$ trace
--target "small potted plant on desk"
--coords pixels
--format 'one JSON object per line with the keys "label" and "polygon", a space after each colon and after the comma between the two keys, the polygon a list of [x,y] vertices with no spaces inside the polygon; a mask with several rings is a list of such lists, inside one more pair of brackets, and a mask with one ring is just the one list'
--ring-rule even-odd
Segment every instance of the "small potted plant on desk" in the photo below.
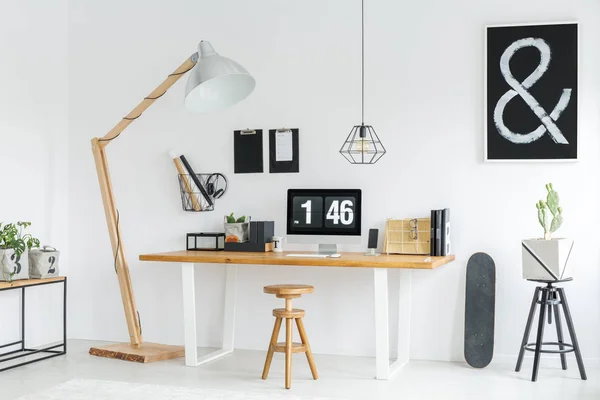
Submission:
{"label": "small potted plant on desk", "polygon": [[245,242],[249,240],[249,233],[250,217],[243,216],[239,218],[235,219],[234,213],[232,213],[225,217],[224,229],[225,233],[225,243],[240,243]]}
{"label": "small potted plant on desk", "polygon": [[23,234],[23,231],[28,228],[31,224],[30,222],[19,222],[15,224],[10,223],[4,225],[0,224],[0,281],[10,281],[29,278],[28,250],[34,247],[39,247],[40,241],[29,233]]}
{"label": "small potted plant on desk", "polygon": [[566,238],[553,238],[552,234],[559,229],[563,221],[562,209],[559,205],[559,195],[553,188],[552,183],[546,184],[547,196],[546,201],[540,200],[536,205],[538,216],[538,220],[544,230],[544,238],[522,240],[522,270],[524,279],[553,280],[560,280],[572,277],[572,270],[568,263],[570,254],[573,247],[574,241]]}

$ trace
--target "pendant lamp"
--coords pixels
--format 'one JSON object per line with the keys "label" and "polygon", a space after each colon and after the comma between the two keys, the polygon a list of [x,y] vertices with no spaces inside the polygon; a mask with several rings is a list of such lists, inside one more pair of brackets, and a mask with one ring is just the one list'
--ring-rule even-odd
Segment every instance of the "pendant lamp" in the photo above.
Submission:
{"label": "pendant lamp", "polygon": [[364,0],[362,0],[362,11],[361,38],[362,42],[361,65],[362,103],[362,115],[361,124],[353,127],[341,148],[340,152],[351,164],[375,164],[386,152],[385,148],[381,142],[373,127],[364,123]]}

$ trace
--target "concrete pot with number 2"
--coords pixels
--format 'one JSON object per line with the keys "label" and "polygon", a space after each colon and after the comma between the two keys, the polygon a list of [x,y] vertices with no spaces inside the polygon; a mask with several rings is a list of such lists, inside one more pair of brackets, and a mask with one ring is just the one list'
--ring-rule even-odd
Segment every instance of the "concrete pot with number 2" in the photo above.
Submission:
{"label": "concrete pot with number 2", "polygon": [[16,280],[29,279],[28,251],[25,251],[20,257],[16,255],[14,249],[0,249],[0,281],[6,281],[10,282]]}
{"label": "concrete pot with number 2", "polygon": [[59,274],[58,262],[60,253],[53,247],[44,245],[42,249],[32,249],[29,253],[29,274],[31,279],[44,279],[58,276]]}
{"label": "concrete pot with number 2", "polygon": [[573,240],[566,238],[552,238],[552,234],[560,227],[563,221],[562,212],[562,208],[558,206],[559,200],[558,193],[553,189],[552,184],[546,184],[547,194],[547,201],[540,200],[536,205],[538,212],[538,220],[544,229],[544,238],[522,240],[522,271],[524,279],[546,280],[551,281],[567,279],[573,277],[572,268],[569,261],[574,244]]}

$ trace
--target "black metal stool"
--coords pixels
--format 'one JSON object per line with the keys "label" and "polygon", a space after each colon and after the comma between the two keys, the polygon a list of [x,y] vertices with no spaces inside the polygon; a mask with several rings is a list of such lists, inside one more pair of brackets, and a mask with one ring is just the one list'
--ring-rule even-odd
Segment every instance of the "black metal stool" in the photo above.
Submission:
{"label": "black metal stool", "polygon": [[[549,353],[560,354],[561,364],[563,370],[567,370],[566,353],[574,351],[582,381],[586,380],[587,376],[585,370],[571,315],[563,288],[552,286],[556,283],[571,281],[572,278],[561,280],[531,280],[529,281],[545,283],[546,287],[540,286],[536,288],[534,294],[522,342],[515,370],[516,372],[520,372],[525,350],[535,352],[532,376],[532,381],[536,381],[537,379],[541,353]],[[546,309],[547,304],[548,324],[552,324],[552,316],[554,311],[558,342],[543,342],[543,336],[545,323]],[[540,304],[540,311],[536,343],[527,343],[529,336],[537,304]],[[572,343],[564,343],[559,305],[561,304]],[[544,350],[541,346],[558,346],[558,350]]]}

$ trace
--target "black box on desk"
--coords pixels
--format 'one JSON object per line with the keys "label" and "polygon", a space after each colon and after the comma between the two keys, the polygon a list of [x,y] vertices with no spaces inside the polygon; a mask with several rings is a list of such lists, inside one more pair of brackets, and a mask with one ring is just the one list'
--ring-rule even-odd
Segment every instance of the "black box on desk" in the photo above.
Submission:
{"label": "black box on desk", "polygon": [[271,243],[274,235],[274,221],[250,221],[250,227],[249,242],[254,243]]}
{"label": "black box on desk", "polygon": [[250,252],[272,252],[274,246],[272,242],[268,243],[259,243],[245,242],[241,243],[235,242],[225,242],[225,251]]}

